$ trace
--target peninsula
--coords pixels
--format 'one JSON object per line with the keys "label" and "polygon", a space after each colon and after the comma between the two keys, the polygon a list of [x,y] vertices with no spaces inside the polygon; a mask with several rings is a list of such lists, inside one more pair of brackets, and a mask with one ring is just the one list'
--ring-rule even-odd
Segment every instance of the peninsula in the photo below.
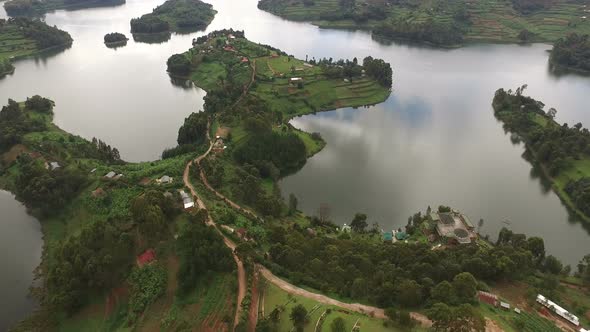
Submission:
{"label": "peninsula", "polygon": [[42,1],[30,0],[11,0],[4,2],[4,8],[9,16],[39,16],[51,11],[63,9],[75,9],[99,7],[112,6],[121,5],[125,3],[125,0],[46,0]]}
{"label": "peninsula", "polygon": [[205,29],[212,21],[216,13],[212,6],[199,0],[169,0],[157,7],[150,13],[131,20],[131,32],[134,34],[158,34],[174,32],[191,32]]}
{"label": "peninsula", "polygon": [[14,68],[11,63],[17,59],[37,55],[46,50],[57,48],[65,48],[71,45],[72,39],[68,33],[57,28],[49,26],[45,23],[38,20],[33,20],[26,18],[11,18],[7,20],[0,19],[0,78],[13,72]]}
{"label": "peninsula", "polygon": [[375,36],[388,39],[430,44],[441,47],[456,47],[468,43],[488,42],[493,43],[553,42],[573,32],[582,33],[590,33],[589,8],[581,2],[562,0],[552,1],[534,0],[486,1],[449,0],[391,1],[374,2],[361,0],[259,0],[258,8],[291,20],[302,21],[310,21],[323,28],[367,29],[372,31]]}
{"label": "peninsula", "polygon": [[536,163],[550,181],[553,189],[565,204],[586,223],[590,222],[590,132],[579,123],[571,127],[566,124],[561,125],[554,120],[557,112],[553,107],[545,111],[543,103],[523,94],[527,85],[523,85],[514,91],[501,89],[497,90],[492,103],[496,117],[503,122],[506,130],[517,135],[519,139],[523,140],[532,160]]}

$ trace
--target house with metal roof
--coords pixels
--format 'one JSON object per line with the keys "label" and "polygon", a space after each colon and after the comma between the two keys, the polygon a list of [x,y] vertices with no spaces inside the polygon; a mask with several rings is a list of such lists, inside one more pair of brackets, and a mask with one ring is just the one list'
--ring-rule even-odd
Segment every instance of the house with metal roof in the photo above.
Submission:
{"label": "house with metal roof", "polygon": [[389,243],[393,242],[393,236],[392,232],[385,232],[382,234],[383,242],[389,242]]}
{"label": "house with metal roof", "polygon": [[180,190],[179,192],[182,199],[184,208],[187,209],[194,207],[194,202],[192,198],[183,190]]}

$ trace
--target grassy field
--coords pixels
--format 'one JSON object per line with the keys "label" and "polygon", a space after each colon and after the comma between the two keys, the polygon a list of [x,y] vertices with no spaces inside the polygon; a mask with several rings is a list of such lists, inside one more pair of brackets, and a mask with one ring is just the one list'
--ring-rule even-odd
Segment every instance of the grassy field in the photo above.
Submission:
{"label": "grassy field", "polygon": [[[586,7],[581,4],[569,3],[565,1],[560,1],[551,7],[530,14],[524,15],[515,10],[509,1],[497,0],[488,1],[462,1],[470,18],[471,23],[466,30],[465,37],[465,42],[485,42],[508,43],[519,42],[518,34],[525,29],[532,33],[532,41],[552,42],[572,32],[585,34],[590,33],[590,19],[583,17],[590,17]],[[442,5],[433,1],[420,1],[420,5],[413,8],[402,6],[387,6],[382,9],[387,13],[385,20],[354,21],[350,19],[327,20],[322,18],[326,15],[343,12],[338,0],[315,0],[313,5],[304,6],[304,1],[280,1],[270,1],[261,8],[287,19],[301,21],[309,21],[324,28],[350,28],[371,29],[385,22],[396,21],[415,24],[419,24],[431,20],[437,23],[447,24],[452,23],[453,18],[451,8],[454,4]],[[366,0],[357,2],[354,11],[359,14],[365,7],[376,2]]]}
{"label": "grassy field", "polygon": [[13,73],[14,68],[10,63],[17,58],[29,56],[36,54],[39,50],[34,40],[26,38],[22,32],[16,26],[8,24],[0,28],[0,78],[7,74]]}
{"label": "grassy field", "polygon": [[301,304],[308,310],[308,322],[305,327],[304,332],[314,332],[319,319],[323,313],[329,310],[321,327],[318,331],[330,331],[330,325],[333,320],[341,316],[345,321],[347,330],[351,330],[354,325],[357,321],[361,331],[382,332],[396,332],[405,330],[396,328],[390,325],[385,327],[383,320],[374,318],[357,313],[344,311],[338,307],[321,304],[313,300],[298,296],[294,296],[267,282],[262,288],[263,299],[260,303],[264,302],[263,310],[266,317],[276,308],[280,308],[281,312],[279,321],[277,325],[277,330],[281,332],[287,332],[292,330],[293,325],[289,318],[292,307]]}

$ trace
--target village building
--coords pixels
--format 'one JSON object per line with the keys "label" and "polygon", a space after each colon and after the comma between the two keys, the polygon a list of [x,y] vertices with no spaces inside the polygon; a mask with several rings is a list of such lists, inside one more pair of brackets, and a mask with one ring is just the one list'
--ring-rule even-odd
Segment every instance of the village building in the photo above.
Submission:
{"label": "village building", "polygon": [[184,209],[188,209],[194,207],[194,202],[192,198],[183,190],[179,190],[179,192],[183,202],[183,205]]}
{"label": "village building", "polygon": [[111,171],[107,173],[104,177],[104,178],[109,179],[114,179],[116,175],[117,174],[113,171]]}
{"label": "village building", "polygon": [[488,292],[482,291],[478,291],[477,296],[480,302],[486,303],[493,306],[497,306],[499,302],[497,295]]}
{"label": "village building", "polygon": [[296,85],[300,83],[303,83],[303,78],[299,77],[293,77],[289,79],[289,84]]}
{"label": "village building", "polygon": [[137,257],[136,262],[139,267],[142,267],[146,265],[151,264],[154,260],[155,262],[156,255],[154,250],[153,249],[149,249]]}
{"label": "village building", "polygon": [[173,178],[169,176],[165,175],[156,181],[161,184],[168,184],[173,182]]}
{"label": "village building", "polygon": [[501,300],[500,305],[500,306],[502,309],[509,310],[510,310],[511,307],[509,303],[503,302]]}
{"label": "village building", "polygon": [[395,237],[397,241],[402,241],[407,239],[408,235],[403,231],[399,231],[395,232]]}
{"label": "village building", "polygon": [[392,243],[393,241],[393,233],[391,232],[384,232],[382,236],[384,244],[385,243]]}
{"label": "village building", "polygon": [[244,228],[239,228],[236,232],[237,235],[241,240],[248,241],[250,240],[250,238],[246,229]]}
{"label": "village building", "polygon": [[61,166],[58,162],[51,162],[48,164],[48,168],[52,171],[56,170],[62,167]]}

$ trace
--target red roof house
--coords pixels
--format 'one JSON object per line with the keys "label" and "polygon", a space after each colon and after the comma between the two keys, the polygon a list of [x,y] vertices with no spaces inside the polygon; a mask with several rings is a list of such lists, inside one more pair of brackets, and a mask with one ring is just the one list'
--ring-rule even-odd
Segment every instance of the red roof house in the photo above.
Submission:
{"label": "red roof house", "polygon": [[486,303],[487,303],[493,306],[497,306],[498,302],[499,301],[497,295],[482,291],[478,291],[478,297],[479,301]]}
{"label": "red roof house", "polygon": [[141,267],[154,261],[155,259],[155,252],[153,249],[149,249],[137,257],[137,264],[140,268]]}

